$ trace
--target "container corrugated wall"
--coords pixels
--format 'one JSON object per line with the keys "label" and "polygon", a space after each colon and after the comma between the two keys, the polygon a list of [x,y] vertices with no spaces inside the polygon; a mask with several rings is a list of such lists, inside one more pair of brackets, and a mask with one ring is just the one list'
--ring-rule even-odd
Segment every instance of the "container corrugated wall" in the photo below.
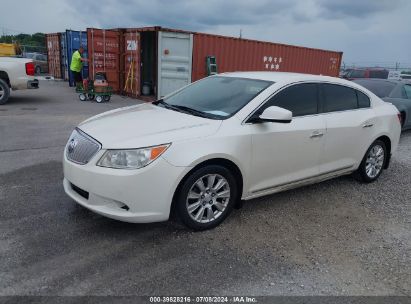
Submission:
{"label": "container corrugated wall", "polygon": [[62,32],[61,34],[60,32],[60,41],[61,51],[60,49],[61,57],[61,78],[65,80],[68,80],[69,74],[69,70],[67,54],[67,47],[66,32]]}
{"label": "container corrugated wall", "polygon": [[342,56],[342,52],[338,52],[316,49],[251,40],[230,37],[218,36],[208,34],[194,33],[192,82],[207,76],[206,61],[206,56],[215,56],[218,69],[218,73],[240,71],[269,71],[294,72],[338,76]]}
{"label": "container corrugated wall", "polygon": [[121,92],[121,82],[120,78],[121,66],[120,58],[121,48],[121,42],[122,36],[120,31],[116,30],[105,30],[90,28],[87,29],[88,47],[89,58],[90,60],[89,75],[90,79],[94,79],[95,72],[105,72],[110,86],[112,87],[115,92]]}
{"label": "container corrugated wall", "polygon": [[60,42],[60,33],[53,33],[51,34],[46,34],[47,54],[48,62],[49,74],[53,76],[55,78],[61,78],[61,63]]}
{"label": "container corrugated wall", "polygon": [[[85,48],[83,56],[86,57],[88,56],[87,43],[87,33],[84,31],[80,31],[66,30],[66,35],[67,57],[67,63],[69,68],[71,61],[72,56],[75,51],[79,49],[80,45],[81,45]],[[89,73],[88,63],[84,61],[82,72],[83,78],[87,78]],[[68,70],[69,82],[70,86],[75,86],[74,76]]]}

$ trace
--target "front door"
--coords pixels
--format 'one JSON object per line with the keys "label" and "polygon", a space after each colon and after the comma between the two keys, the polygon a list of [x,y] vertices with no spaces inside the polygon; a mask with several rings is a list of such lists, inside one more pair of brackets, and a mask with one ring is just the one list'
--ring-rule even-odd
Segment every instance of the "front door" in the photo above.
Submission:
{"label": "front door", "polygon": [[252,157],[251,164],[252,175],[250,189],[250,195],[262,193],[276,187],[299,181],[319,175],[319,163],[322,152],[326,130],[324,117],[318,114],[318,85],[313,83],[302,83],[293,85],[282,90],[263,105],[256,113],[260,113],[269,106],[278,106],[289,110],[294,114],[291,123],[263,123],[251,125],[252,141]]}

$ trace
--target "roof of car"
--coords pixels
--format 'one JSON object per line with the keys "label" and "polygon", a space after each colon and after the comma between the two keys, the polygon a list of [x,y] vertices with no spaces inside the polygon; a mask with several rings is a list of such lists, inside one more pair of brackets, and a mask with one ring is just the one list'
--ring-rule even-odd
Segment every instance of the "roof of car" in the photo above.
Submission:
{"label": "roof of car", "polygon": [[234,72],[218,74],[218,75],[225,76],[245,78],[256,79],[271,81],[280,81],[300,79],[326,79],[324,78],[338,79],[334,77],[316,75],[306,74],[301,73],[279,72],[261,72],[255,71],[257,72]]}
{"label": "roof of car", "polygon": [[281,72],[232,72],[228,73],[217,74],[220,76],[224,76],[244,78],[263,80],[277,82],[286,82],[311,81],[321,81],[339,83],[344,84],[351,83],[350,81],[336,77],[317,75],[299,73]]}

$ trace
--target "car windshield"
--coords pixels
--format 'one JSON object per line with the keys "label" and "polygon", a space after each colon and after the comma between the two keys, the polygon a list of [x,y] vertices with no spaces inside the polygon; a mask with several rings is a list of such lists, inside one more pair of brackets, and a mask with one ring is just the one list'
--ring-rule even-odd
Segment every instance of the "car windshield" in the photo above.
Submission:
{"label": "car windshield", "polygon": [[395,83],[387,81],[382,81],[362,80],[355,80],[355,82],[363,86],[372,92],[376,95],[381,98],[390,96],[391,92],[392,92],[396,85]]}
{"label": "car windshield", "polygon": [[187,87],[165,99],[156,103],[159,105],[168,106],[173,109],[204,117],[215,119],[225,119],[233,115],[274,82],[253,79],[218,76],[211,76],[197,82]]}

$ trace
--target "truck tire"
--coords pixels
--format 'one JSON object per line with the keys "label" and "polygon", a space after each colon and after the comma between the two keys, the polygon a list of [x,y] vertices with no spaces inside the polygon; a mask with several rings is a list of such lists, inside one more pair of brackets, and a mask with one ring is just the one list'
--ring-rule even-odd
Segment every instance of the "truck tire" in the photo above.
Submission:
{"label": "truck tire", "polygon": [[1,105],[5,104],[8,100],[10,95],[10,89],[8,85],[4,80],[0,79],[0,105]]}

